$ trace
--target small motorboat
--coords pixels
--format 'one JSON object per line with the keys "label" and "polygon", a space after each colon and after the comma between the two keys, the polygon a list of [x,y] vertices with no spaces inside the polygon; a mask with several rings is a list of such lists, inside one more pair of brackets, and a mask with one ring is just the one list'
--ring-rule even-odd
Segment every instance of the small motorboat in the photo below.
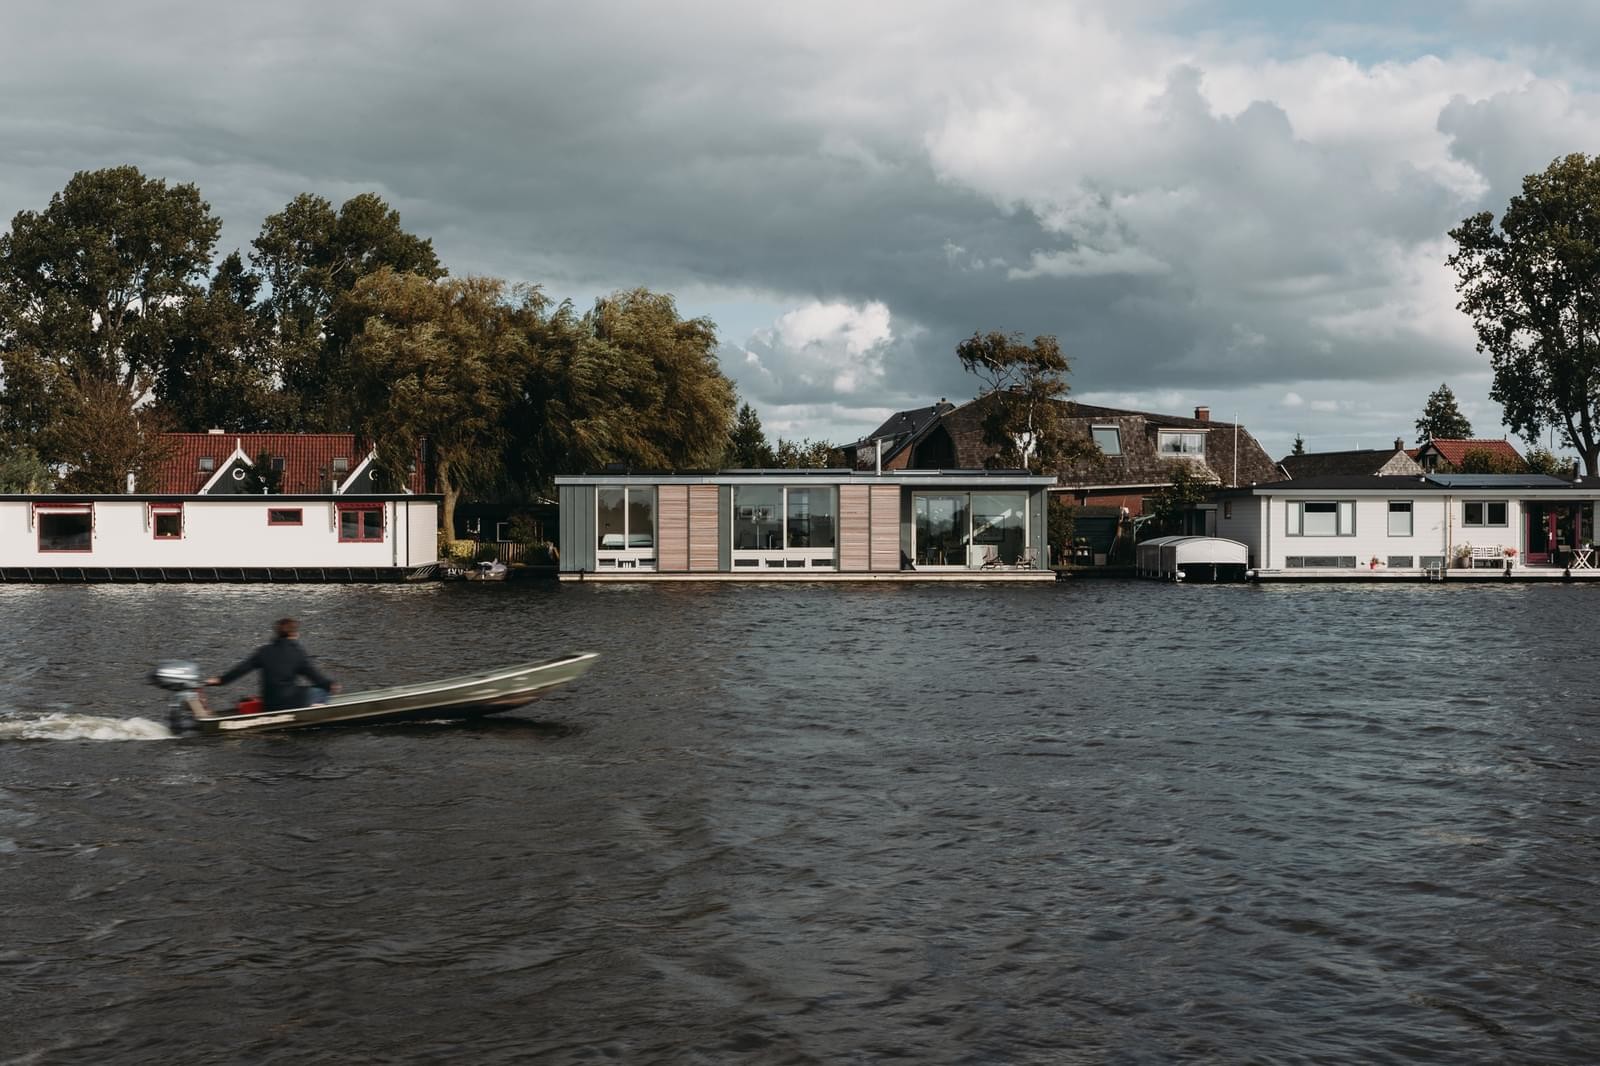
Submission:
{"label": "small motorboat", "polygon": [[471,581],[500,581],[507,580],[509,573],[509,568],[502,562],[496,560],[480,562],[475,569],[467,570],[464,575],[465,579]]}
{"label": "small motorboat", "polygon": [[193,662],[171,661],[158,664],[150,674],[150,682],[175,693],[167,722],[173,734],[213,735],[345,724],[368,724],[406,720],[465,718],[497,713],[526,705],[551,688],[575,680],[588,671],[598,656],[594,653],[579,653],[539,662],[495,669],[441,680],[331,696],[326,704],[271,712],[264,711],[259,699],[244,699],[234,708],[214,711],[207,707],[201,694],[206,678]]}

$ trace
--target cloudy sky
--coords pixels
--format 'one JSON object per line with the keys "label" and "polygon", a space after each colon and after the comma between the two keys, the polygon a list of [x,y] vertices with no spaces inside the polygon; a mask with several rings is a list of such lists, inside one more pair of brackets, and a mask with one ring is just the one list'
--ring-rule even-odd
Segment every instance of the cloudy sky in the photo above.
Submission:
{"label": "cloudy sky", "polygon": [[605,291],[639,284],[675,293],[683,310],[718,322],[725,367],[773,433],[844,441],[865,434],[890,410],[974,394],[952,353],[956,341],[981,329],[1055,334],[1073,358],[1072,395],[1085,401],[1181,414],[1206,403],[1217,418],[1239,418],[1276,456],[1301,433],[1313,451],[1386,444],[1412,430],[1428,392],[1448,381],[1480,436],[1505,434],[1468,321],[1455,309],[1446,230],[1477,209],[1501,210],[1524,176],[1568,152],[1600,153],[1600,5],[1524,0],[1287,5],[1268,0],[1057,0],[1045,3],[819,0],[806,3],[426,2],[253,4],[10,0],[0,50],[0,217],[44,206],[76,170],[133,162],[152,175],[196,183],[225,223],[224,250],[247,246],[264,217],[304,190],[335,200],[374,189],[399,209],[408,228],[430,237],[453,274],[484,273],[538,283],[583,305]]}

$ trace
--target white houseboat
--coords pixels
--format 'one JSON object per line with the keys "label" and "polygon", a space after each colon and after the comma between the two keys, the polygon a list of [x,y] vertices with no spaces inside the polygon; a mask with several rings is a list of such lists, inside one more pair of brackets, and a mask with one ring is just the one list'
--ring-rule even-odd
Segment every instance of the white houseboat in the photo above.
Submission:
{"label": "white houseboat", "polygon": [[432,495],[321,494],[311,495],[8,495],[0,496],[0,581],[107,581],[226,580],[238,581],[395,580],[426,573],[437,564],[437,537],[440,497]]}
{"label": "white houseboat", "polygon": [[606,473],[555,478],[560,497],[560,577],[565,580],[1053,580],[1046,553],[1046,493],[1055,478],[1018,471],[729,470],[697,474]]}
{"label": "white houseboat", "polygon": [[1418,476],[1334,476],[1293,480],[1226,490],[1217,494],[1216,534],[1247,544],[1252,575],[1261,580],[1365,578],[1500,578],[1508,573],[1530,579],[1599,577],[1594,547],[1600,478],[1562,478],[1540,475],[1425,474]]}

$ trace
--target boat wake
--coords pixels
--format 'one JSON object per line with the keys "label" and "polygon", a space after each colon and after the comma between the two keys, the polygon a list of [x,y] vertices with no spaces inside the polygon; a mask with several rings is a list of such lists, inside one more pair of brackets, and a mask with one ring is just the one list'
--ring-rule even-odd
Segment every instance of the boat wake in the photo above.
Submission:
{"label": "boat wake", "polygon": [[173,735],[164,724],[145,718],[124,719],[62,712],[54,712],[35,717],[0,717],[0,741],[86,740],[103,741],[142,741],[170,739]]}

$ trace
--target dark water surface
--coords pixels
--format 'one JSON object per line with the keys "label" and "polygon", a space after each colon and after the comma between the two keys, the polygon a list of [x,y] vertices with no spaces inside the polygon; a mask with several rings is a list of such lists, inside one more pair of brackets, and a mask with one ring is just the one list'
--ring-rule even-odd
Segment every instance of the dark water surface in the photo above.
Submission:
{"label": "dark water surface", "polygon": [[[550,1062],[703,1063],[1600,1062],[1600,836],[1594,636],[1599,590],[1569,587],[1189,587],[1083,582],[1044,588],[780,586],[0,587],[0,1062]],[[141,679],[154,659],[187,654],[213,670],[229,664],[287,612],[304,617],[307,647],[352,690],[585,648],[604,653],[590,676],[531,709],[477,724],[396,726],[181,742],[162,738],[163,695]]]}

